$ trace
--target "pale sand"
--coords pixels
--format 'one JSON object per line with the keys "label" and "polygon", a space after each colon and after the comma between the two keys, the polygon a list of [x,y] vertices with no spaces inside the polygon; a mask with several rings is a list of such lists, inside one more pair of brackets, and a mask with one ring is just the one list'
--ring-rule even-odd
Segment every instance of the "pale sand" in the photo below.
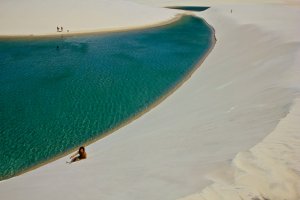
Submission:
{"label": "pale sand", "polygon": [[[246,199],[261,195],[267,198],[278,199],[283,195],[287,199],[299,199],[298,188],[299,158],[295,157],[299,151],[299,138],[297,122],[300,113],[297,101],[291,112],[289,109],[294,100],[299,94],[299,29],[296,25],[299,20],[299,8],[277,5],[240,5],[225,5],[207,10],[201,14],[216,30],[217,43],[214,49],[202,65],[184,85],[156,107],[138,119],[107,137],[87,147],[89,155],[87,160],[69,165],[64,164],[68,157],[63,158],[23,175],[0,182],[0,199],[140,199],[175,199],[193,194],[189,199],[200,199],[207,194],[209,199],[240,199],[239,195]],[[246,153],[238,153],[249,149],[272,132],[265,140]],[[221,198],[229,193],[233,198]],[[194,194],[207,187],[202,194]],[[237,187],[242,189],[236,193]],[[254,165],[258,164],[260,171]],[[233,8],[233,15],[229,12]],[[275,149],[273,144],[278,144]]]}
{"label": "pale sand", "polygon": [[269,3],[276,4],[285,4],[288,2],[294,3],[298,1],[299,4],[299,0],[132,0],[130,1],[136,2],[142,4],[153,6],[158,6],[162,7],[169,6],[211,6],[240,4],[247,5],[255,3],[256,4],[265,4]]}
{"label": "pale sand", "polygon": [[[231,56],[236,58],[230,62],[239,62],[241,56],[248,60],[248,64],[240,66],[243,71],[247,73],[242,87],[253,96],[249,97],[253,99],[263,98],[266,103],[259,102],[251,108],[260,109],[262,113],[253,115],[250,110],[244,114],[249,115],[253,118],[246,121],[251,127],[256,121],[276,110],[282,113],[286,112],[268,136],[256,145],[248,150],[238,153],[228,167],[220,168],[206,176],[214,183],[197,193],[179,199],[184,200],[221,200],[225,199],[234,200],[283,200],[300,200],[300,123],[300,100],[299,95],[300,75],[300,28],[297,24],[300,19],[300,7],[291,7],[291,1],[286,5],[251,5],[246,6],[231,5],[224,7],[215,7],[206,13],[202,15],[216,30],[218,41],[226,41],[227,46],[238,46],[238,51],[226,53],[227,58],[222,65],[228,70],[227,63]],[[221,87],[222,91],[226,86],[236,88],[235,99],[242,95],[234,79]],[[261,122],[260,128],[264,128],[272,120],[268,117]],[[253,86],[258,81],[262,93],[254,93]],[[239,105],[235,104],[229,112],[238,112]],[[227,23],[219,19],[227,18]],[[227,14],[232,8],[233,14]],[[216,46],[212,54],[218,51]],[[239,35],[234,34],[230,36],[235,30]],[[245,121],[246,116],[239,116]],[[272,113],[273,117],[278,114]],[[253,80],[252,83],[246,79]],[[258,129],[256,133],[262,131]]]}
{"label": "pale sand", "polygon": [[[162,8],[140,5],[133,2],[122,0],[115,0],[111,1],[107,0],[85,0],[84,2],[80,0],[47,1],[31,0],[22,1],[14,0],[1,0],[0,5],[0,38],[27,36],[56,36],[71,34],[93,33],[98,32],[107,32],[119,30],[124,30],[149,27],[172,20],[176,14],[181,13],[177,11]],[[57,32],[56,28],[57,26],[61,27],[62,26],[64,30],[63,32]]]}
{"label": "pale sand", "polygon": [[240,152],[234,159],[231,168],[221,170],[215,174],[215,177],[211,176],[215,183],[207,187],[200,192],[181,199],[182,200],[220,200],[224,199],[237,200],[243,199],[256,200],[299,200],[300,196],[300,148],[300,123],[300,100],[298,97],[294,102],[290,111],[285,118],[281,120],[272,133],[267,136],[263,141],[256,145],[248,151]]}

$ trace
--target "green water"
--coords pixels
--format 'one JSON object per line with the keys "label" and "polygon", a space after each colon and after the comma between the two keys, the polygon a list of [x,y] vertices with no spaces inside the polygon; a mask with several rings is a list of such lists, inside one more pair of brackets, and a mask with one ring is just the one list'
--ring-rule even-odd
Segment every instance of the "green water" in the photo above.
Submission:
{"label": "green water", "polygon": [[176,9],[183,10],[192,11],[196,11],[201,12],[199,11],[204,11],[210,8],[211,7],[196,6],[173,6],[171,7],[167,7],[165,8]]}
{"label": "green water", "polygon": [[52,39],[12,40],[0,40],[0,161],[1,159],[0,174],[1,179],[9,178],[20,172],[101,135],[111,129],[145,109],[178,83],[194,66],[210,47],[212,32],[206,23],[200,19],[186,15],[181,20],[165,26],[143,30],[101,35],[78,36]]}

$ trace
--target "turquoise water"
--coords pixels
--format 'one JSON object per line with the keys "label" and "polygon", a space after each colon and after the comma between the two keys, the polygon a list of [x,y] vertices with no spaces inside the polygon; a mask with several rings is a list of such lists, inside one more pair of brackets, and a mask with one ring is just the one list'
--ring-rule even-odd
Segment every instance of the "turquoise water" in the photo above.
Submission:
{"label": "turquoise water", "polygon": [[211,7],[207,7],[193,6],[174,6],[172,7],[168,7],[166,8],[175,9],[183,10],[192,11],[204,11],[208,9],[209,8]]}
{"label": "turquoise water", "polygon": [[178,83],[194,66],[210,47],[212,31],[203,20],[190,16],[186,16],[177,22],[164,26],[150,29],[101,35],[90,35],[51,39],[13,40],[0,41],[0,137],[0,175],[1,179],[9,178],[22,171],[56,156],[61,153],[99,136],[145,109]]}

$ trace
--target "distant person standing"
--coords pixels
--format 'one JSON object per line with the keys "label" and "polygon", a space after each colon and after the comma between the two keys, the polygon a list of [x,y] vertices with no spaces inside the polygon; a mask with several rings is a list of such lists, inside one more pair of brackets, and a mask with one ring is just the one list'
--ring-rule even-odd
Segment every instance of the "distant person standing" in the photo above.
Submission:
{"label": "distant person standing", "polygon": [[57,25],[57,32],[60,32],[60,29]]}
{"label": "distant person standing", "polygon": [[61,27],[61,32],[63,32],[63,27]]}

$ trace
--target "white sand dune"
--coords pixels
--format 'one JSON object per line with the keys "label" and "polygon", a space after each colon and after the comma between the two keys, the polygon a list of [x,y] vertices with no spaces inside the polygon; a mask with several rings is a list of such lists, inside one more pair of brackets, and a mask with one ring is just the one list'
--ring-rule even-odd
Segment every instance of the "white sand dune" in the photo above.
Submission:
{"label": "white sand dune", "polygon": [[[297,24],[300,20],[300,8],[281,4],[259,4],[247,5],[234,3],[214,7],[198,15],[205,18],[215,29],[217,42],[213,50],[202,65],[186,83],[159,105],[138,119],[107,137],[87,147],[89,156],[87,160],[69,165],[65,164],[67,156],[28,173],[0,182],[0,199],[91,199],[121,200],[119,199],[167,200],[183,198],[188,200],[209,199],[283,199],[294,200],[299,199],[299,148],[299,122],[300,111],[298,98],[300,81],[299,71],[300,31]],[[158,12],[165,13],[165,9]]]}
{"label": "white sand dune", "polygon": [[[185,200],[197,200],[228,199],[233,200],[237,199],[262,200],[268,199],[277,200],[287,199],[288,200],[300,200],[300,126],[298,122],[300,118],[300,103],[299,96],[300,70],[299,66],[300,56],[300,27],[296,25],[300,18],[300,7],[291,7],[287,5],[248,5],[246,9],[243,5],[229,5],[226,10],[224,7],[215,7],[209,10],[203,17],[215,27],[220,44],[224,41],[232,43],[234,45],[238,44],[240,52],[236,52],[236,56],[235,61],[239,60],[240,56],[246,53],[246,57],[251,60],[248,64],[241,66],[241,70],[245,70],[247,67],[251,67],[252,74],[249,70],[248,77],[253,80],[243,85],[246,92],[249,92],[253,98],[261,97],[268,101],[267,105],[259,103],[254,109],[259,109],[263,110],[263,107],[269,107],[268,113],[262,113],[258,115],[246,114],[251,116],[253,120],[247,120],[248,123],[253,124],[257,120],[261,120],[262,116],[271,112],[277,109],[287,109],[288,113],[279,122],[272,132],[262,141],[249,150],[238,153],[231,164],[228,168],[220,168],[213,173],[209,174],[207,177],[215,183],[207,187],[199,192],[180,199]],[[223,32],[228,26],[228,22],[224,24],[224,19],[225,15],[233,23],[238,26],[238,30],[232,29],[228,32]],[[261,94],[253,93],[253,83],[257,81],[260,82],[260,89],[265,88]],[[291,105],[284,105],[278,102],[288,100],[289,93],[294,100]],[[233,34],[233,38],[227,38],[231,31],[237,31],[240,35]],[[229,84],[239,87],[232,81],[225,85],[226,88]],[[242,95],[237,89],[236,96]],[[269,123],[265,118],[263,123]],[[234,113],[236,108],[229,111]],[[232,14],[227,14],[232,9]],[[268,93],[275,93],[270,96]],[[257,70],[257,74],[252,73]],[[245,115],[240,117],[245,119]],[[216,53],[217,47],[213,52]],[[261,128],[265,126],[262,123]]]}
{"label": "white sand dune", "polygon": [[233,161],[232,168],[222,172],[231,173],[231,178],[226,177],[221,173],[216,176],[214,180],[215,183],[204,189],[201,193],[193,194],[180,200],[208,200],[223,199],[238,200],[243,199],[260,200],[264,200],[268,199],[273,200],[280,200],[284,199],[291,200],[298,200],[300,196],[300,160],[299,156],[300,152],[300,127],[299,123],[300,117],[300,99],[296,99],[292,108],[286,117],[281,120],[273,132],[269,135],[261,142],[253,147],[249,151],[241,152],[237,155]]}
{"label": "white sand dune", "polygon": [[24,1],[16,0],[1,0],[0,5],[0,36],[49,35],[59,35],[62,33],[57,33],[56,26],[63,26],[65,35],[68,29],[71,34],[77,33],[105,31],[136,28],[136,27],[151,26],[172,19],[178,11],[169,10],[162,8],[140,5],[133,2],[122,0],[62,0],[64,1],[50,0],[43,1],[37,0],[28,0]]}

